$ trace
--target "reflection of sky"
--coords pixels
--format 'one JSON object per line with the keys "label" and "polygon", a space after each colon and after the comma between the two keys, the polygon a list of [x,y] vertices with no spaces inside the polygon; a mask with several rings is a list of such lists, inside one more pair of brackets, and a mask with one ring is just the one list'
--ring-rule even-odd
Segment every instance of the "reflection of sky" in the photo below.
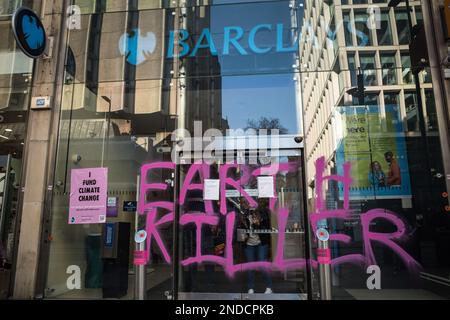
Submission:
{"label": "reflection of sky", "polygon": [[295,114],[295,93],[292,75],[274,75],[266,76],[260,75],[258,76],[223,77],[222,84],[222,93],[223,117],[228,119],[229,124],[231,128],[245,128],[247,124],[248,119],[258,120],[261,116],[276,118],[280,119],[282,126],[289,130],[289,134],[297,131],[297,118]]}
{"label": "reflection of sky", "polygon": [[[292,44],[289,34],[289,28],[291,24],[291,11],[289,7],[289,1],[278,1],[259,4],[223,5],[211,7],[211,29],[219,54],[219,58],[222,74],[222,99],[223,117],[227,119],[231,128],[245,128],[249,119],[257,120],[261,117],[278,118],[281,124],[291,133],[297,133],[297,124],[295,86],[293,79],[292,66],[296,61],[293,53],[275,53],[276,37],[276,25],[281,23],[285,26],[284,46],[289,48]],[[231,51],[229,56],[221,56],[223,45],[223,29],[227,26],[239,26],[245,30],[245,35],[240,42],[245,49],[250,52],[248,56],[240,56],[235,49]],[[261,47],[274,47],[269,54],[259,55],[251,53],[248,47],[248,36],[250,29],[259,24],[269,24],[273,26],[273,32],[261,31],[256,38],[257,45]],[[213,4],[236,3],[236,0],[215,0]],[[303,11],[298,10],[298,14],[302,15]],[[301,15],[297,21],[302,21]]]}

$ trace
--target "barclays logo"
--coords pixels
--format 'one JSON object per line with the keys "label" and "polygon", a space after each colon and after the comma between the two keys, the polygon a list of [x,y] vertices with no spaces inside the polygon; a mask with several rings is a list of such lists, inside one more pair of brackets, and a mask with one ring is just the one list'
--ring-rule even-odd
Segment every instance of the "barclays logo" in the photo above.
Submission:
{"label": "barclays logo", "polygon": [[14,36],[17,44],[24,54],[34,59],[38,58],[44,54],[46,48],[47,40],[45,29],[40,18],[36,13],[29,9],[24,7],[21,7],[14,12],[12,19],[12,27]]}
{"label": "barclays logo", "polygon": [[[300,40],[311,43],[316,48],[322,48],[323,44],[315,34],[314,27],[310,23],[303,26],[307,33],[303,35],[301,31],[296,35],[292,34],[292,27],[279,24],[257,24],[247,31],[241,26],[225,26],[221,32],[212,32],[209,27],[202,29],[200,33],[194,36],[186,29],[173,30],[169,31],[167,50],[165,57],[169,59],[197,56],[200,50],[208,50],[212,56],[226,56],[234,54],[245,56],[253,54],[260,55],[272,52],[281,53],[296,53],[299,49]],[[156,48],[156,36],[152,31],[142,34],[140,29],[135,29],[122,35],[119,41],[119,49],[121,54],[126,57],[126,61],[133,65],[138,65],[146,61]],[[366,23],[368,30],[381,29],[380,7],[372,6],[368,10],[369,16],[368,20],[354,19],[345,23],[341,21],[334,30],[326,28],[326,40],[334,44],[338,30],[343,28],[358,38],[358,46],[363,47],[370,44],[370,36],[354,27],[358,23]],[[261,41],[262,34],[264,37],[265,41]],[[217,34],[222,35],[217,39]]]}
{"label": "barclays logo", "polygon": [[[212,32],[209,28],[204,28],[195,41],[186,29],[169,31],[169,36],[166,57],[170,59],[177,57],[180,58],[187,56],[194,57],[202,49],[208,49],[213,56],[224,55],[231,55],[233,50],[240,55],[259,54],[266,54],[272,51],[279,53],[286,53],[298,51],[298,36],[291,45],[286,46],[285,40],[285,36],[290,30],[282,24],[273,25],[267,24],[261,24],[253,27],[248,34],[248,36],[244,36],[245,32],[243,28],[237,26],[225,27],[223,31],[222,51],[218,47],[218,39],[214,39]],[[146,61],[156,48],[156,35],[152,32],[147,32],[143,34],[140,29],[136,28],[130,32],[124,33],[119,40],[118,47],[121,55],[125,57],[128,63],[134,65],[140,65]],[[267,33],[271,35],[273,40],[272,46],[258,44],[257,38],[259,33]],[[180,47],[180,51],[175,54],[175,46],[177,42]]]}
{"label": "barclays logo", "polygon": [[37,19],[34,16],[24,15],[22,19],[22,26],[26,42],[31,49],[38,49],[43,45],[45,37],[45,33],[42,27],[38,23]]}
{"label": "barclays logo", "polygon": [[156,49],[156,35],[152,32],[147,32],[144,36],[139,29],[134,29],[130,32],[124,33],[119,40],[119,45],[118,43],[119,50],[122,56],[125,56],[126,60],[129,64],[135,65],[139,65],[146,61],[149,57]]}

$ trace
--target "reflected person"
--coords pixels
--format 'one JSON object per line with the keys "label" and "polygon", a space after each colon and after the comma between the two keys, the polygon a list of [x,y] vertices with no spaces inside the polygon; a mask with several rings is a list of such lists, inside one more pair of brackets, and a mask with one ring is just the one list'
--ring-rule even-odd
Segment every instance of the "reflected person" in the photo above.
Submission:
{"label": "reflected person", "polygon": [[386,162],[389,164],[389,170],[387,180],[387,186],[398,186],[402,184],[401,179],[401,172],[400,167],[397,161],[394,157],[393,152],[389,151],[384,154]]}
{"label": "reflected person", "polygon": [[[270,233],[259,233],[253,231],[262,230],[270,230],[270,213],[266,206],[262,206],[260,205],[258,209],[251,209],[246,206],[243,207],[243,212],[244,216],[242,220],[243,227],[249,231],[245,241],[245,249],[244,249],[247,262],[267,261],[270,245]],[[247,285],[249,294],[253,294],[255,291],[255,270],[248,270],[248,280]],[[272,280],[269,272],[264,270],[262,273],[266,287],[265,294],[272,294]]]}

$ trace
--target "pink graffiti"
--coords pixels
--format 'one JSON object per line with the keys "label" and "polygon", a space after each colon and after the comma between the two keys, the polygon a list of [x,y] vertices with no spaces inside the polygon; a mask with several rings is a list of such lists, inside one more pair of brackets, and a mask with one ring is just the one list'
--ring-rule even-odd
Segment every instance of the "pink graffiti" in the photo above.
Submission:
{"label": "pink graffiti", "polygon": [[[420,264],[416,261],[393,240],[402,241],[406,236],[406,224],[395,213],[382,209],[374,209],[360,215],[363,239],[364,254],[352,254],[340,257],[335,257],[331,262],[332,266],[349,263],[367,267],[367,266],[377,264],[372,247],[372,242],[378,242],[388,247],[401,258],[410,272],[417,273],[421,268]],[[315,232],[318,220],[327,220],[332,218],[339,219],[348,219],[351,215],[349,208],[349,193],[352,182],[351,173],[351,163],[347,161],[344,165],[344,176],[332,175],[328,176],[324,176],[325,168],[325,158],[321,157],[316,162],[316,182],[315,205],[315,212],[310,217],[310,221],[312,228]],[[327,210],[324,204],[323,186],[326,181],[335,181],[343,184],[344,198],[343,209],[339,209]],[[370,223],[377,219],[383,219],[393,224],[398,230],[392,233],[378,233],[370,231]],[[339,241],[347,244],[351,242],[351,237],[343,234],[330,234],[330,241]]]}
{"label": "pink graffiti", "polygon": [[[392,240],[400,240],[405,238],[406,234],[406,227],[404,223],[395,213],[381,209],[375,209],[369,211],[361,217],[361,222],[364,238],[364,250],[368,265],[376,264],[376,261],[371,244],[372,241],[378,242],[388,247],[396,253],[403,261],[408,269],[414,272],[418,272],[422,269],[419,263],[413,259],[410,255]],[[384,219],[390,222],[396,226],[397,230],[392,233],[376,233],[370,231],[370,223],[376,219]]]}
{"label": "pink graffiti", "polygon": [[[188,266],[192,264],[213,263],[222,266],[229,277],[233,277],[236,273],[248,270],[284,271],[302,269],[309,265],[313,268],[317,268],[319,264],[317,260],[300,258],[285,259],[284,250],[286,240],[285,235],[289,213],[288,209],[283,207],[277,208],[278,200],[276,195],[268,201],[272,216],[276,217],[278,224],[278,234],[273,261],[260,261],[235,264],[233,254],[233,238],[236,215],[234,211],[227,212],[227,199],[226,194],[228,186],[239,192],[247,201],[251,207],[257,207],[257,201],[246,192],[242,186],[248,183],[250,179],[262,175],[269,175],[274,177],[283,172],[296,172],[299,168],[299,163],[293,162],[271,165],[252,170],[248,167],[235,164],[224,164],[219,168],[220,190],[220,200],[219,213],[215,212],[211,201],[205,201],[205,212],[188,212],[181,215],[179,223],[184,226],[190,224],[194,224],[196,229],[196,247],[195,256],[187,258],[181,261],[181,265]],[[398,215],[383,209],[374,209],[360,215],[363,237],[363,252],[334,257],[331,261],[331,265],[354,264],[362,267],[377,264],[371,243],[375,242],[388,248],[398,255],[411,272],[416,272],[422,268],[397,242],[405,240],[407,236],[405,223]],[[325,175],[325,159],[322,157],[316,161],[316,170],[315,209],[309,216],[309,221],[314,234],[320,220],[328,220],[332,219],[345,220],[351,218],[349,191],[352,183],[351,172],[351,166],[349,162],[344,164],[344,175]],[[140,200],[138,206],[139,215],[147,214],[146,220],[147,240],[147,249],[149,253],[153,239],[163,255],[166,262],[171,263],[171,256],[158,230],[164,225],[174,222],[174,213],[175,203],[167,201],[147,201],[148,191],[165,191],[169,187],[165,183],[148,183],[147,178],[153,170],[175,170],[175,164],[168,162],[157,163],[144,165],[141,170]],[[218,224],[220,215],[225,216],[225,245],[224,256],[208,255],[202,253],[202,227],[206,225],[213,226]],[[184,205],[189,192],[195,190],[204,191],[203,181],[210,177],[210,165],[203,163],[196,163],[190,166],[180,190],[180,194],[177,205]],[[344,195],[343,208],[328,210],[325,205],[324,184],[330,181],[335,181],[343,185]],[[378,233],[370,230],[370,224],[377,219],[383,219],[393,224],[397,230],[392,233]],[[352,238],[346,234],[333,233],[329,236],[331,242],[335,241],[347,244],[352,243]],[[240,168],[241,177],[238,181],[229,176],[231,169]],[[162,210],[167,211],[158,221],[158,213]],[[200,183],[193,182],[198,175]]]}
{"label": "pink graffiti", "polygon": [[[180,205],[184,205],[188,191],[197,190],[203,191],[204,187],[203,183],[196,184],[192,183],[192,181],[197,173],[199,174],[201,182],[205,180],[205,179],[209,179],[210,175],[210,169],[208,165],[204,163],[196,163],[191,165],[185,178],[185,182],[181,188],[180,197]],[[213,206],[211,200],[205,200],[206,213],[213,214]]]}
{"label": "pink graffiti", "polygon": [[[167,190],[168,185],[163,183],[147,183],[147,177],[152,170],[161,169],[168,169],[175,170],[175,164],[168,161],[144,165],[141,169],[141,174],[140,193],[138,205],[138,213],[141,215],[147,214],[146,221],[147,243],[147,259],[150,259],[150,250],[153,238],[154,238],[166,261],[166,262],[170,263],[171,259],[170,255],[164,243],[163,242],[158,230],[161,226],[170,222],[173,222],[174,218],[174,203],[166,201],[150,202],[146,201],[148,192],[152,190],[154,191],[158,190],[163,191]],[[164,209],[170,211],[158,221],[156,221],[158,212],[158,209]]]}

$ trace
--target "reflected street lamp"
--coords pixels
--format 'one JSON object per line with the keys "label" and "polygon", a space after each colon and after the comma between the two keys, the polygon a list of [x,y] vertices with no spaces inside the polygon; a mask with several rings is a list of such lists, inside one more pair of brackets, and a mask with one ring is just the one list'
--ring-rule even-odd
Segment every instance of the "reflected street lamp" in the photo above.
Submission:
{"label": "reflected street lamp", "polygon": [[364,75],[363,71],[360,66],[358,69],[357,80],[357,87],[354,87],[346,91],[346,93],[354,97],[358,97],[358,104],[361,106],[365,105],[365,92],[364,79]]}
{"label": "reflected street lamp", "polygon": [[102,166],[103,168],[104,160],[103,162],[105,152],[107,157],[108,157],[109,147],[109,142],[110,128],[111,112],[111,108],[112,102],[110,98],[106,96],[101,96],[103,100],[105,100],[108,104],[108,114],[106,140],[107,140],[106,145],[106,153],[105,150],[105,144],[104,144],[102,152]]}

